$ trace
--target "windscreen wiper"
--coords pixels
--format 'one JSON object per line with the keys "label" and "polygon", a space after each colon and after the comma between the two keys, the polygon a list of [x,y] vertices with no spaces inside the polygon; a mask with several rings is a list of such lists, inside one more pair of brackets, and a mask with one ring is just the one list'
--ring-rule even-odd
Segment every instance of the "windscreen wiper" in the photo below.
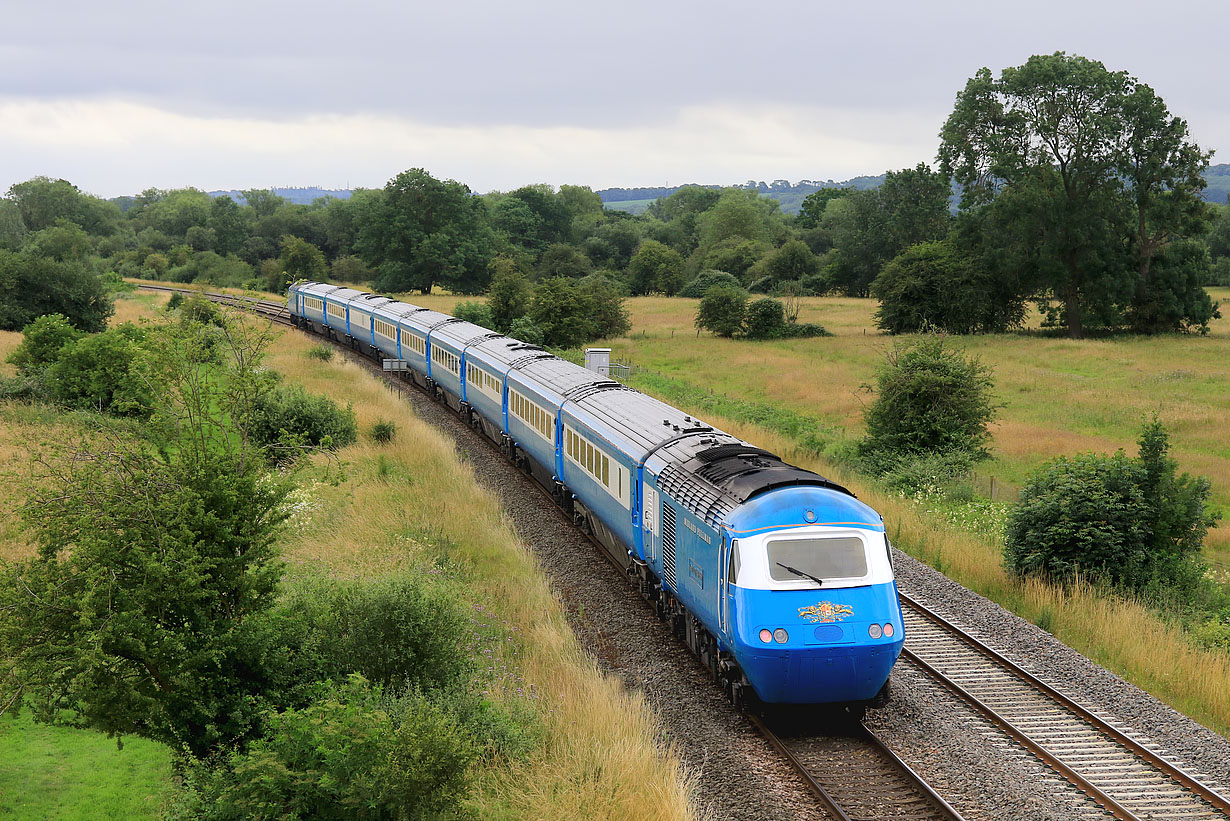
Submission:
{"label": "windscreen wiper", "polygon": [[776,562],[777,565],[796,575],[810,579],[816,582],[820,586],[822,587],[824,583],[823,579],[790,566],[784,564],[780,562]]}

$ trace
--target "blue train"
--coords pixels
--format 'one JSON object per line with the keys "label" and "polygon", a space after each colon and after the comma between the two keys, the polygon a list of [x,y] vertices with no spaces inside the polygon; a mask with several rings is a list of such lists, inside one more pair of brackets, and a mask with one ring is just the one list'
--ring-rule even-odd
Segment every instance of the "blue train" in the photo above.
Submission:
{"label": "blue train", "polygon": [[628,387],[523,342],[439,312],[352,289],[302,281],[289,287],[288,309],[299,326],[350,345],[372,357],[393,360],[413,380],[463,416],[552,493],[553,498],[606,549],[737,703],[841,704],[855,710],[887,699],[887,679],[903,645],[903,624],[883,519],[846,489]]}

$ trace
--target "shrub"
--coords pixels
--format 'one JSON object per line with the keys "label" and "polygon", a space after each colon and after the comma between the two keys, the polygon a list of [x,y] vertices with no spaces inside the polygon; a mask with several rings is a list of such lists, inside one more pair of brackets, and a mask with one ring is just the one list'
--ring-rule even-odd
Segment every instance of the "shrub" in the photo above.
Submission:
{"label": "shrub", "polygon": [[321,579],[304,583],[292,592],[280,614],[303,633],[298,643],[305,658],[304,666],[313,670],[308,676],[317,680],[340,679],[354,672],[394,693],[413,688],[428,691],[460,688],[473,677],[476,667],[465,647],[469,637],[466,618],[449,586],[427,583],[422,576],[405,573],[374,581]]}
{"label": "shrub", "polygon": [[786,326],[784,308],[781,301],[768,297],[755,300],[747,305],[744,320],[744,331],[748,338],[759,340],[778,338],[784,335]]}
{"label": "shrub", "polygon": [[1066,581],[1080,574],[1137,591],[1168,585],[1197,583],[1200,545],[1217,518],[1207,512],[1208,480],[1176,475],[1176,463],[1165,456],[1169,446],[1165,430],[1156,419],[1141,430],[1139,457],[1130,460],[1122,451],[1110,456],[1089,453],[1070,458],[1061,457],[1043,465],[1029,477],[1009,518],[1005,547],[1005,564],[1016,573]]}
{"label": "shrub", "polygon": [[1024,317],[1024,297],[1006,291],[979,260],[963,252],[950,240],[920,243],[907,249],[884,266],[871,285],[871,294],[882,302],[875,315],[876,326],[891,333],[913,333],[930,327],[958,334],[1001,332],[1020,325]]}
{"label": "shrub", "polygon": [[315,344],[304,353],[309,358],[325,362],[331,361],[335,354],[335,350],[332,345],[324,344]]}
{"label": "shrub", "polygon": [[71,345],[81,338],[84,334],[72,326],[64,316],[59,314],[51,314],[37,319],[23,329],[23,342],[8,356],[8,362],[16,366],[20,373],[27,375],[42,371],[56,362],[65,347]]}
{"label": "shrub", "polygon": [[491,313],[492,323],[489,327],[507,334],[514,323],[528,313],[533,296],[533,287],[525,275],[510,258],[501,256],[492,260],[489,267],[492,275],[487,304]]}
{"label": "shrub", "polygon": [[333,449],[351,444],[357,439],[357,424],[351,407],[342,408],[326,396],[308,394],[301,386],[276,386],[259,397],[246,422],[247,430],[256,442],[275,451],[274,461],[283,461],[283,451],[276,447],[290,437],[299,443],[314,447]]}
{"label": "shrub", "polygon": [[594,338],[612,338],[625,335],[631,328],[630,316],[623,295],[624,285],[599,275],[591,275],[581,280],[578,284],[581,294],[588,306],[588,310],[593,323]]}
{"label": "shrub", "polygon": [[567,348],[575,347],[595,339],[620,335],[627,332],[631,324],[623,299],[617,288],[603,278],[594,277],[579,281],[566,278],[549,279],[539,283],[534,292],[529,317],[541,332],[546,345]]}
{"label": "shrub", "polygon": [[453,310],[453,316],[484,328],[494,328],[494,321],[491,308],[487,304],[477,301],[465,301],[457,304]]}
{"label": "shrub", "polygon": [[128,323],[115,328],[84,337],[60,349],[56,362],[47,371],[51,393],[55,400],[68,407],[86,410],[96,410],[113,415],[143,418],[151,414],[155,397],[153,384],[144,370],[146,359],[142,346],[146,339],[146,331]]}
{"label": "shrub", "polygon": [[931,335],[912,343],[898,344],[889,352],[877,375],[877,397],[864,413],[868,433],[859,446],[860,454],[874,472],[881,472],[902,456],[965,454],[971,462],[988,457],[986,447],[991,438],[987,428],[995,409],[991,396],[992,382],[990,370],[973,357],[968,357],[946,346],[943,336]]}
{"label": "shrub", "polygon": [[396,423],[380,418],[373,424],[369,433],[371,439],[378,444],[387,444],[392,442],[396,434]]}
{"label": "shrub", "polygon": [[63,261],[0,249],[0,330],[20,330],[40,316],[55,313],[61,314],[75,327],[88,332],[102,331],[115,308],[103,284],[85,263],[75,260]]}
{"label": "shrub", "polygon": [[882,471],[877,471],[886,487],[895,492],[908,496],[923,493],[946,492],[962,483],[971,466],[970,455],[961,451],[943,454],[928,454],[900,457],[885,464]]}
{"label": "shrub", "polygon": [[644,240],[631,257],[628,268],[631,278],[631,288],[634,295],[641,295],[657,292],[672,296],[682,288],[684,261],[677,251],[655,240]]}
{"label": "shrub", "polygon": [[709,289],[717,285],[723,285],[728,287],[741,288],[741,284],[737,277],[724,271],[710,269],[703,271],[683,288],[678,295],[682,297],[694,298],[698,299],[703,298]]}
{"label": "shrub", "polygon": [[323,694],[307,708],[271,715],[267,735],[252,744],[246,753],[232,753],[223,766],[211,771],[199,765],[195,769],[195,805],[182,808],[184,816],[217,819],[278,819],[308,817],[326,819],[384,818],[412,819],[437,818],[456,809],[468,788],[468,771],[482,751],[474,736],[446,711],[419,695],[387,700],[357,675]]}
{"label": "shrub", "polygon": [[541,328],[529,317],[520,317],[514,321],[507,331],[507,335],[513,338],[532,345],[545,345],[545,335]]}
{"label": "shrub", "polygon": [[741,289],[729,286],[719,285],[710,288],[700,302],[695,319],[695,325],[698,329],[707,330],[721,337],[732,337],[742,330],[747,308],[747,293]]}
{"label": "shrub", "polygon": [[817,323],[795,323],[787,322],[781,331],[784,338],[810,338],[828,336],[833,335],[821,325]]}

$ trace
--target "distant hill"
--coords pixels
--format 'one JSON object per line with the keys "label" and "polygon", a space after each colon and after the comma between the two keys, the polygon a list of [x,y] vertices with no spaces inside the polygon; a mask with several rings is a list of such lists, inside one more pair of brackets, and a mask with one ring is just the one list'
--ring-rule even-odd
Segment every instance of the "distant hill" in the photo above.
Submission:
{"label": "distant hill", "polygon": [[1204,197],[1207,201],[1219,204],[1230,202],[1230,164],[1220,164],[1209,167],[1204,176],[1208,182],[1208,186],[1205,190]]}
{"label": "distant hill", "polygon": [[[823,188],[846,188],[865,189],[878,187],[885,181],[885,175],[856,177],[841,182],[805,180],[793,184],[786,180],[776,180],[771,183],[752,180],[732,187],[757,190],[763,195],[780,201],[782,212],[797,214],[803,199],[808,195]],[[634,213],[641,213],[657,198],[669,196],[685,186],[668,187],[618,188],[603,189],[597,192],[605,204],[613,210],[624,210]],[[1204,200],[1220,204],[1227,202],[1230,195],[1230,164],[1219,164],[1209,168],[1205,174],[1208,185],[1204,193]],[[701,185],[700,187],[717,189],[723,187],[718,185]]]}
{"label": "distant hill", "polygon": [[[295,204],[309,205],[318,198],[350,199],[351,191],[346,189],[325,189],[314,187],[307,187],[276,188],[269,189],[276,195],[282,197]],[[207,192],[211,197],[229,196],[240,205],[245,205],[246,201],[242,194],[239,190],[218,190]]]}

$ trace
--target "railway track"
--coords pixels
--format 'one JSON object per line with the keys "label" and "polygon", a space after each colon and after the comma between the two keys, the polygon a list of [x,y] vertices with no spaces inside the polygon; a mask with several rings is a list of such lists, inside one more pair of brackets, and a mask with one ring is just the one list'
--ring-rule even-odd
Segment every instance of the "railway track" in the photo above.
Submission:
{"label": "railway track", "polygon": [[[903,593],[901,597],[907,640],[902,657],[913,663],[1116,818],[1128,821],[1171,819],[1194,821],[1230,818],[1230,801],[1138,741]],[[748,719],[790,763],[832,816],[843,821],[874,819],[958,820],[962,817],[865,726],[854,721],[835,731],[831,723],[813,732],[794,716],[788,730],[749,712]],[[294,326],[284,303],[166,286],[140,285],[140,289],[202,295],[214,301],[257,313],[280,324]]]}
{"label": "railway track", "polygon": [[901,594],[906,640],[903,656],[1091,798],[1113,817],[1125,821],[1175,819],[1198,821],[1230,818],[1230,801],[1121,729],[1027,671],[905,594]]}
{"label": "railway track", "polygon": [[745,713],[749,720],[789,762],[831,816],[842,821],[905,819],[912,821],[962,821],[962,817],[872,731],[860,722],[825,720],[823,712],[815,725],[796,714],[776,719]]}

